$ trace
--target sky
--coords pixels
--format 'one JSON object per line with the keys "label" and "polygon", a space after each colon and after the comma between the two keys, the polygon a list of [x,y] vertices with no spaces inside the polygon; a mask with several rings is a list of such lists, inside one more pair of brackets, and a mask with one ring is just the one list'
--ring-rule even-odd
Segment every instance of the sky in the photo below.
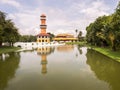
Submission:
{"label": "sky", "polygon": [[114,13],[116,7],[117,7],[119,0],[0,0],[0,11],[7,13],[7,18],[12,20],[15,24],[15,25],[18,29],[20,34],[25,35],[36,35],[40,33],[40,28],[39,26],[41,22],[40,21],[40,16],[41,14],[45,14],[46,15],[46,19],[47,29],[46,31],[52,33],[56,35],[60,33],[67,33],[71,34],[76,35],[76,34],[75,30],[82,31],[83,35],[83,37],[86,33],[86,27],[96,19],[97,17],[105,15],[109,15],[113,13]]}

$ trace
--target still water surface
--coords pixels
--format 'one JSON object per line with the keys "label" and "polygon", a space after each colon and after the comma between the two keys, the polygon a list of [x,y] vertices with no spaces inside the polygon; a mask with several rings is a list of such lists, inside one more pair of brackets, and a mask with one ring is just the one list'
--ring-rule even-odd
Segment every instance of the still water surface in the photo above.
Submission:
{"label": "still water surface", "polygon": [[64,46],[54,47],[50,47],[38,48],[40,49],[30,51],[13,53],[3,54],[0,55],[0,90],[120,90],[120,63],[114,61],[92,50],[85,47],[66,45]]}

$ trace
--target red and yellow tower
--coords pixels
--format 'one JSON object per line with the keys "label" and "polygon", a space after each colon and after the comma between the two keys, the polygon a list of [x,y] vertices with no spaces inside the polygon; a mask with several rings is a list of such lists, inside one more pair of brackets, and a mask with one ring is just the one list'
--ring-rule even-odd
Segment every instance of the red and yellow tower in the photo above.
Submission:
{"label": "red and yellow tower", "polygon": [[46,21],[46,17],[43,13],[40,17],[41,17],[41,26],[40,24],[41,33],[44,34],[46,33],[46,27],[47,29]]}
{"label": "red and yellow tower", "polygon": [[43,43],[43,42],[47,43],[45,42],[49,43],[50,42],[50,38],[49,34],[46,33],[46,27],[47,29],[46,20],[46,15],[44,14],[43,13],[40,17],[40,22],[41,20],[40,27],[40,32],[37,36],[37,42]]}

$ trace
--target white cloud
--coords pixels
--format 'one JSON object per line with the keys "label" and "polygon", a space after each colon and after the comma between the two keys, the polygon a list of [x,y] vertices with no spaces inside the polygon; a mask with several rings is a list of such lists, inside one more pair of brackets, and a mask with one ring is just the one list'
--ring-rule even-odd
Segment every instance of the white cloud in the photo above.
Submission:
{"label": "white cloud", "polygon": [[16,13],[10,14],[9,13],[9,18],[12,18],[16,25],[19,29],[19,32],[22,34],[31,34],[35,35],[39,32],[37,30],[39,29],[39,25],[40,21],[38,20],[40,20],[38,11],[40,10],[35,9],[37,10],[32,11],[32,12],[29,10],[23,10],[23,12]]}
{"label": "white cloud", "polygon": [[88,6],[86,2],[78,3],[73,3],[68,12],[70,15],[70,12],[72,12],[73,18],[68,21],[71,22],[67,24],[74,25],[75,25],[76,28],[78,28],[78,30],[82,31],[85,36],[86,30],[85,32],[86,27],[98,17],[104,15],[108,15],[109,13],[107,12],[111,9],[102,1],[99,0],[95,1],[94,1],[90,3],[89,4]]}
{"label": "white cloud", "polygon": [[21,6],[20,3],[14,0],[1,0],[0,2],[4,4],[12,5],[12,6],[16,7],[20,7]]}
{"label": "white cloud", "polygon": [[95,1],[97,2],[93,2],[89,7],[82,10],[81,9],[81,13],[83,13],[91,18],[95,18],[99,16],[106,15],[108,15],[107,11],[110,9],[107,5],[105,5],[103,1]]}
{"label": "white cloud", "polygon": [[[84,36],[86,32],[85,30],[86,26],[90,24],[90,22],[94,21],[98,16],[104,15],[108,15],[108,12],[106,12],[110,9],[107,5],[106,6],[104,2],[99,0],[89,3],[89,5],[88,6],[86,2],[77,3],[71,0],[72,3],[71,3],[70,7],[69,7],[64,10],[60,8],[57,8],[44,5],[37,7],[33,10],[25,9],[23,9],[27,7],[22,7],[19,12],[15,13],[13,13],[9,14],[9,18],[10,16],[14,21],[17,26],[20,30],[20,33],[23,34],[33,34],[35,35],[39,33],[40,31],[39,27],[40,21],[40,13],[41,15],[44,11],[47,16],[47,26],[48,24],[47,32],[51,32],[55,34],[62,33],[71,33],[75,35],[75,29],[77,29],[83,31]],[[5,0],[8,1],[10,0]],[[19,7],[19,4],[18,5]]]}

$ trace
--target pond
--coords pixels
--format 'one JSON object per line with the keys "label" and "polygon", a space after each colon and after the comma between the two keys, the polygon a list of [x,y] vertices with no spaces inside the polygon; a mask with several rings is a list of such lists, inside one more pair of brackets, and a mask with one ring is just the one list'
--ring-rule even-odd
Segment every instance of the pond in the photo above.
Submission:
{"label": "pond", "polygon": [[66,46],[48,47],[44,47],[38,48],[35,50],[26,51],[22,52],[17,52],[4,54],[0,54],[0,90],[120,90],[120,63],[116,62],[97,52],[87,48],[88,47],[84,47],[69,45],[64,45]]}

